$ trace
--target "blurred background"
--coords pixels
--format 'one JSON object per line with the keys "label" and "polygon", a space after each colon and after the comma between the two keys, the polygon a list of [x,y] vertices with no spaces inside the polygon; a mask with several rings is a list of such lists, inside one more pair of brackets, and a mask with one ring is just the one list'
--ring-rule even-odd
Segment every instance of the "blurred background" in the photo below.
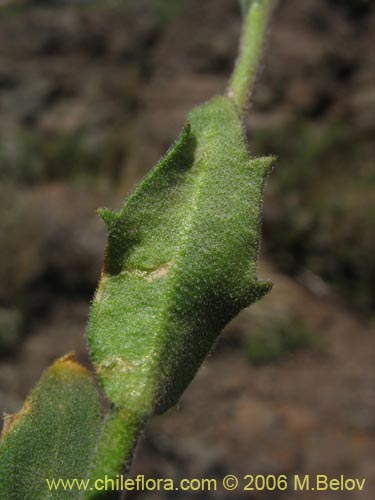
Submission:
{"label": "blurred background", "polygon": [[[269,179],[264,197],[263,239],[258,276],[274,281],[273,291],[259,303],[241,313],[225,330],[213,352],[183,397],[179,406],[152,420],[142,436],[132,473],[165,478],[222,477],[227,474],[321,474],[367,478],[366,492],[255,493],[245,492],[137,493],[130,498],[280,499],[370,499],[374,476],[374,360],[372,264],[373,185],[375,93],[374,38],[374,9],[368,0],[282,0],[275,15],[262,71],[246,125],[252,155],[277,154],[278,166]],[[1,411],[15,412],[44,369],[56,358],[73,349],[82,362],[89,365],[84,334],[91,299],[98,280],[106,238],[104,225],[94,211],[100,206],[119,207],[135,182],[147,173],[178,135],[189,109],[225,89],[235,58],[240,28],[240,12],[235,0],[154,0],[85,2],[0,0],[0,385]]]}

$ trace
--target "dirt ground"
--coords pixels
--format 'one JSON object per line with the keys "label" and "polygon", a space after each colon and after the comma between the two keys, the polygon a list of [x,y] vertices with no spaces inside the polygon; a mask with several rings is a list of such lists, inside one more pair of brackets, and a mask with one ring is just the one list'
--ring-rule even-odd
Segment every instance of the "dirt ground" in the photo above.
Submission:
{"label": "dirt ground", "polygon": [[[242,478],[247,474],[306,474],[366,478],[364,492],[318,491],[252,492],[223,490],[199,492],[138,492],[129,496],[146,500],[174,498],[365,500],[374,499],[375,477],[374,428],[374,334],[370,287],[370,174],[373,163],[374,62],[371,58],[373,10],[366,2],[342,2],[331,0],[284,0],[276,11],[262,71],[247,122],[250,152],[280,155],[279,167],[269,181],[264,200],[264,236],[258,276],[273,280],[273,290],[260,302],[245,310],[226,327],[216,346],[177,407],[149,422],[140,440],[131,473],[156,478],[215,478],[219,483],[228,473]],[[0,320],[0,410],[15,412],[45,368],[56,358],[73,350],[84,364],[89,365],[84,333],[91,299],[98,279],[106,235],[95,209],[101,206],[119,207],[134,183],[148,171],[176,137],[190,108],[224,90],[237,47],[241,19],[235,0],[144,1],[115,6],[77,7],[68,2],[51,8],[40,2],[19,2],[19,7],[6,7],[0,19]]]}

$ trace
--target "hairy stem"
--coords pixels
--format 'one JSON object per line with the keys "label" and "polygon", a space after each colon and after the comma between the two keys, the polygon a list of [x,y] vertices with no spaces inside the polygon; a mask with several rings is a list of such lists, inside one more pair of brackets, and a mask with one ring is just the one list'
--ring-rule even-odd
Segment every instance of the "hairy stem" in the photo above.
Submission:
{"label": "hairy stem", "polygon": [[88,500],[97,500],[104,499],[108,493],[104,487],[105,478],[114,479],[121,473],[126,474],[130,465],[134,450],[141,432],[143,428],[146,418],[138,415],[132,414],[129,411],[112,407],[106,419],[104,424],[100,441],[99,441],[93,466],[90,476],[92,482],[97,481],[98,490],[94,490],[87,492],[83,499]]}
{"label": "hairy stem", "polygon": [[265,37],[269,21],[275,2],[275,0],[242,0],[241,4],[243,8],[244,20],[239,55],[228,88],[227,94],[235,103],[242,117],[245,115],[248,103],[254,90],[254,86],[263,50]]}

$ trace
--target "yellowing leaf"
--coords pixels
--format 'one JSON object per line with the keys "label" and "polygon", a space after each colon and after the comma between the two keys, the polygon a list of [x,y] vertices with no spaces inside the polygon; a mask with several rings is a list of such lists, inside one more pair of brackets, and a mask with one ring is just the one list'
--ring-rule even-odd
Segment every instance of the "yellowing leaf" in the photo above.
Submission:
{"label": "yellowing leaf", "polygon": [[86,369],[74,361],[73,356],[69,355],[55,362],[45,373],[28,398],[19,414],[5,416],[5,424],[0,444],[0,499],[15,500],[78,499],[79,495],[78,490],[64,491],[62,487],[56,491],[49,491],[46,479],[82,479],[88,476],[99,434],[101,419],[98,395],[91,376]]}

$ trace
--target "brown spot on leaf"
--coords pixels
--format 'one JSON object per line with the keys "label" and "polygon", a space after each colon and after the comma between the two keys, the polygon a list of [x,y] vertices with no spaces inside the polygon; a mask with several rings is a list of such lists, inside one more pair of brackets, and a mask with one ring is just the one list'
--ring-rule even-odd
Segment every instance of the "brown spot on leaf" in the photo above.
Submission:
{"label": "brown spot on leaf", "polygon": [[27,399],[19,412],[14,414],[10,414],[4,413],[4,423],[1,435],[3,437],[11,431],[15,426],[24,416],[31,412],[31,405],[30,403]]}
{"label": "brown spot on leaf", "polygon": [[173,259],[172,261],[163,264],[157,268],[152,271],[141,269],[136,268],[132,269],[126,269],[121,272],[122,275],[131,277],[135,277],[146,278],[147,282],[152,283],[155,279],[159,279],[167,276],[170,270],[174,263]]}
{"label": "brown spot on leaf", "polygon": [[159,279],[164,277],[167,276],[173,264],[173,261],[162,265],[160,267],[153,271],[149,273],[147,277],[147,281],[151,283],[152,282],[156,279]]}
{"label": "brown spot on leaf", "polygon": [[98,374],[102,374],[106,372],[119,372],[126,373],[135,369],[136,368],[136,364],[130,361],[118,356],[118,357],[111,358],[101,363],[96,366],[97,372]]}

